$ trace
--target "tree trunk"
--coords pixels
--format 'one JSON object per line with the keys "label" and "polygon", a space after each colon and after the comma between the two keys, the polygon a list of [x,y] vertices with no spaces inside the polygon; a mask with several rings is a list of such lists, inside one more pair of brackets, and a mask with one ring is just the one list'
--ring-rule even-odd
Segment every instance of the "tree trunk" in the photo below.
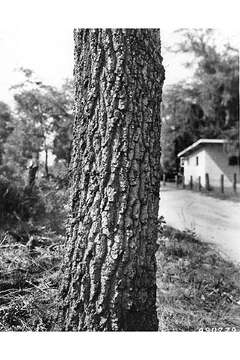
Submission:
{"label": "tree trunk", "polygon": [[151,29],[79,29],[74,32],[75,46],[75,117],[73,139],[73,149],[70,170],[72,182],[70,200],[70,212],[65,259],[63,265],[63,280],[60,294],[62,302],[59,314],[62,330],[158,330],[158,323],[156,309],[156,262],[155,258],[159,199],[160,169],[160,105],[164,72],[161,55],[159,30]]}
{"label": "tree trunk", "polygon": [[49,175],[48,160],[48,148],[46,144],[45,145],[44,149],[45,155],[45,165],[44,163],[45,171],[45,175],[46,179],[49,179]]}
{"label": "tree trunk", "polygon": [[39,167],[39,161],[38,154],[33,154],[32,158],[31,163],[29,166],[28,170],[28,174],[27,187],[30,189],[32,189],[35,184],[36,175]]}

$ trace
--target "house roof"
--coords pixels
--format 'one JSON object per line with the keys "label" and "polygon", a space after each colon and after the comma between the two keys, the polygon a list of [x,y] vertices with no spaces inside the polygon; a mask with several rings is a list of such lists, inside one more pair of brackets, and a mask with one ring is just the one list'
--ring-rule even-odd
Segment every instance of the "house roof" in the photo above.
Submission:
{"label": "house roof", "polygon": [[184,155],[188,154],[196,150],[198,147],[203,146],[207,144],[223,144],[228,142],[227,140],[223,139],[199,139],[199,140],[195,142],[191,145],[183,150],[176,155],[179,157],[180,157]]}

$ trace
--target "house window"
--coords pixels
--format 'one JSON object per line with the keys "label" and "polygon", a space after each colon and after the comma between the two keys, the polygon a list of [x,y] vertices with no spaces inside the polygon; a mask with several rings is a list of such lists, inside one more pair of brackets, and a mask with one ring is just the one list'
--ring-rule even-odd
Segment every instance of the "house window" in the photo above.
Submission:
{"label": "house window", "polygon": [[199,164],[199,159],[197,155],[196,160],[196,166],[200,165]]}
{"label": "house window", "polygon": [[230,156],[229,159],[229,165],[232,166],[236,166],[236,165],[240,164],[239,160],[240,160],[238,156]]}
{"label": "house window", "polygon": [[180,160],[180,166],[183,167],[184,167],[184,157],[181,157]]}

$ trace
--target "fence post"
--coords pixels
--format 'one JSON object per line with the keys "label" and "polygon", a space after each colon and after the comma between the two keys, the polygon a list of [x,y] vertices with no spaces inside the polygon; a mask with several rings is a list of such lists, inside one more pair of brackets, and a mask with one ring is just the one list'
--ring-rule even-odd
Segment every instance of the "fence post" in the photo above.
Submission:
{"label": "fence post", "polygon": [[190,178],[190,185],[189,183],[190,186],[191,191],[193,187],[193,179],[191,175]]}
{"label": "fence post", "polygon": [[166,175],[167,174],[163,173],[163,186],[167,185],[166,184]]}
{"label": "fence post", "polygon": [[205,176],[206,190],[209,191],[210,191],[210,188],[209,175],[210,174],[206,173]]}
{"label": "fence post", "polygon": [[185,176],[183,174],[182,179],[182,188],[185,189]]}
{"label": "fence post", "polygon": [[233,180],[233,188],[235,194],[237,191],[237,175],[238,174],[234,173]]}
{"label": "fence post", "polygon": [[224,193],[224,175],[222,174],[221,173],[220,182],[221,193]]}
{"label": "fence post", "polygon": [[198,190],[201,191],[201,176],[199,176],[198,179]]}
{"label": "fence post", "polygon": [[178,175],[175,175],[175,182],[177,188],[178,186]]}

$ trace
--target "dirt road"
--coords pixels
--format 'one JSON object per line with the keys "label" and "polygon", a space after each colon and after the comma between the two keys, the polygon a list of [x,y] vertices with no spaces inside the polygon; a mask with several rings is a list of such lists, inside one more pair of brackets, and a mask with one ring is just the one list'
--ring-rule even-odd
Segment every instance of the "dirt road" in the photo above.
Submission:
{"label": "dirt road", "polygon": [[230,259],[235,263],[240,265],[240,203],[236,203],[228,200],[223,200],[217,199],[186,190],[178,190],[174,188],[166,187],[161,187],[161,198],[160,202],[159,215],[163,215],[168,225],[180,230],[184,230],[188,229],[194,231],[198,235],[201,240],[215,244],[216,249],[226,258]]}

